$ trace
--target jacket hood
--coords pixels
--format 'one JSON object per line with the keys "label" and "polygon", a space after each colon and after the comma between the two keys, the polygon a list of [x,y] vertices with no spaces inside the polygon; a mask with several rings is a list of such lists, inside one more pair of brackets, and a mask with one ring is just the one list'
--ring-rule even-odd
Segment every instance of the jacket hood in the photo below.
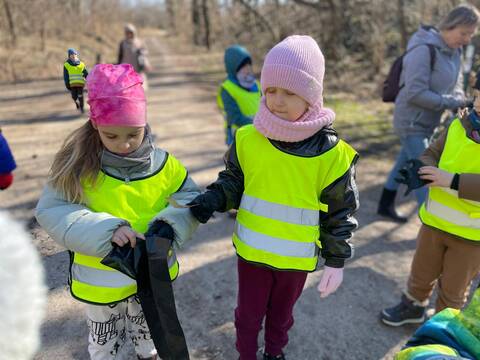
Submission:
{"label": "jacket hood", "polygon": [[442,37],[439,31],[435,27],[431,26],[422,25],[412,36],[407,45],[407,51],[417,46],[422,45],[429,44],[433,45],[443,52],[452,54],[460,50],[450,48],[445,42]]}
{"label": "jacket hood", "polygon": [[239,45],[234,45],[229,47],[225,50],[224,59],[225,67],[228,77],[232,80],[236,80],[236,74],[239,66],[247,59],[251,60],[251,54],[243,47]]}

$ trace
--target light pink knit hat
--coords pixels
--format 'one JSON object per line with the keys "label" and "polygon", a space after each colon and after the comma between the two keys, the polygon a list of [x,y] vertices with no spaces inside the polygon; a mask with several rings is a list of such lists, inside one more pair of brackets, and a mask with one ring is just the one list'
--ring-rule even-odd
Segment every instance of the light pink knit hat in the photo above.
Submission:
{"label": "light pink knit hat", "polygon": [[90,106],[90,118],[93,123],[102,126],[129,126],[133,127],[146,125],[146,102],[144,90],[142,85],[143,79],[140,75],[136,73],[130,64],[121,64],[117,65],[107,64],[97,64],[87,76],[88,102]]}
{"label": "light pink knit hat", "polygon": [[316,41],[311,36],[297,35],[293,35],[288,37],[273,47],[268,53],[265,59],[261,74],[261,85],[263,94],[268,87],[279,87],[290,91],[301,97],[311,105],[316,105],[323,106],[323,83],[325,68],[325,64],[324,57]]}

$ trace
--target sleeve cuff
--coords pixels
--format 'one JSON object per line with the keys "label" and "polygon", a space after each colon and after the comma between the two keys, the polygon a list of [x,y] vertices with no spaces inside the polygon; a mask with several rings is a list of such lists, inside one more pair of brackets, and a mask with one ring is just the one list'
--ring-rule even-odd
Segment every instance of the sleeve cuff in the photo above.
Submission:
{"label": "sleeve cuff", "polygon": [[329,267],[336,268],[343,268],[344,266],[344,259],[336,258],[327,258],[324,265]]}
{"label": "sleeve cuff", "polygon": [[451,189],[459,191],[459,185],[460,175],[457,173],[455,173],[450,186]]}

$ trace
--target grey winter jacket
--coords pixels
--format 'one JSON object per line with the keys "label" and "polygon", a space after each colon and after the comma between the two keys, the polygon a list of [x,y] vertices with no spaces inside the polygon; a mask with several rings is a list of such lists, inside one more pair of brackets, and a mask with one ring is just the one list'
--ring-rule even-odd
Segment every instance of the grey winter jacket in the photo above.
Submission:
{"label": "grey winter jacket", "polygon": [[[461,66],[461,49],[453,49],[447,46],[440,34],[435,28],[423,26],[410,38],[407,48],[408,52],[404,57],[400,83],[402,87],[395,101],[394,120],[394,127],[398,136],[417,135],[424,135],[428,137],[433,133],[434,128],[438,125],[442,112],[446,109],[455,109],[465,105],[465,101],[463,89],[463,77],[460,70]],[[431,68],[429,47],[424,44],[434,44],[436,54],[433,72]]]}
{"label": "grey winter jacket", "polygon": [[[54,190],[51,186],[47,185],[44,189],[36,209],[36,217],[39,223],[55,241],[69,250],[92,256],[103,257],[112,249],[111,240],[114,230],[123,225],[129,225],[126,220],[104,213],[94,212],[84,205],[71,203],[65,200],[62,194]],[[171,225],[174,231],[175,236],[173,244],[175,248],[181,247],[191,236],[199,224],[187,208],[175,208],[168,206],[151,220],[150,224],[157,220],[161,220]],[[135,181],[158,173],[164,165],[168,153],[157,148],[152,151],[150,159],[150,166],[148,171],[124,173],[120,174],[116,169],[103,166],[102,170],[107,174],[117,178],[121,177],[127,181]],[[194,199],[200,192],[193,180],[188,175],[179,190],[170,196],[180,204],[184,205]]]}

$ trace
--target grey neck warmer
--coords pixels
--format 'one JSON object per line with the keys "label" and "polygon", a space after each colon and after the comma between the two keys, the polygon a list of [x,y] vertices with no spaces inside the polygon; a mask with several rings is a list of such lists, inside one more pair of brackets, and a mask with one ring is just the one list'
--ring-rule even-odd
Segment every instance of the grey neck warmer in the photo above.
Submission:
{"label": "grey neck warmer", "polygon": [[112,168],[118,171],[122,176],[126,177],[132,174],[144,172],[149,170],[151,166],[151,155],[155,148],[153,142],[150,129],[147,124],[145,131],[145,136],[139,148],[133,152],[125,156],[121,156],[113,153],[104,148],[104,149],[101,155],[102,170],[106,167]]}

